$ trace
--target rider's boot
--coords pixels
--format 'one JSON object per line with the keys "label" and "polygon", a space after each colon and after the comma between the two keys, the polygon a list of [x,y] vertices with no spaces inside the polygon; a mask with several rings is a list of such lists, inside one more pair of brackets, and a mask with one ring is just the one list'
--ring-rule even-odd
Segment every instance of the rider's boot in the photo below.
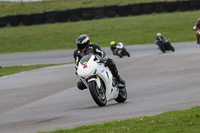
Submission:
{"label": "rider's boot", "polygon": [[115,76],[118,82],[124,85],[125,85],[125,80],[122,79],[118,73],[116,76]]}
{"label": "rider's boot", "polygon": [[108,66],[108,67],[111,71],[111,72],[118,82],[124,85],[125,85],[125,81],[122,79],[118,73],[118,70],[114,61],[115,60],[110,59],[109,57],[106,62],[106,66]]}

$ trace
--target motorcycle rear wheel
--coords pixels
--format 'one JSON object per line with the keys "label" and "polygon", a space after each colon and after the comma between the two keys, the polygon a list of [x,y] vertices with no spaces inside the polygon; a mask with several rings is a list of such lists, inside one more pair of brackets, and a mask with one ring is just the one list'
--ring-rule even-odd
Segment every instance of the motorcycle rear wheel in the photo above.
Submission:
{"label": "motorcycle rear wheel", "polygon": [[94,81],[92,81],[88,83],[89,87],[90,93],[91,94],[93,99],[97,105],[101,107],[101,106],[105,106],[107,103],[106,95],[106,91],[104,86],[102,83],[100,88],[98,87],[96,82]]}

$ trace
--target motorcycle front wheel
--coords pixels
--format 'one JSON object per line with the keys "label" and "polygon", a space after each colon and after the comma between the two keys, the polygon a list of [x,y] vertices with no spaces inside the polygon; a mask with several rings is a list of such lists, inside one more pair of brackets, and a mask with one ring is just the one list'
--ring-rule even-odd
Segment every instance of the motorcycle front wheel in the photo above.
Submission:
{"label": "motorcycle front wheel", "polygon": [[129,58],[130,56],[130,55],[128,51],[126,51],[126,54]]}
{"label": "motorcycle front wheel", "polygon": [[198,43],[200,46],[200,38],[198,38]]}
{"label": "motorcycle front wheel", "polygon": [[160,50],[164,53],[166,52],[166,50],[164,46],[160,46]]}
{"label": "motorcycle front wheel", "polygon": [[104,86],[102,83],[100,89],[97,85],[96,81],[92,81],[88,83],[90,94],[91,94],[93,99],[98,106],[105,106],[107,103],[106,95],[106,91]]}
{"label": "motorcycle front wheel", "polygon": [[175,50],[175,49],[171,44],[170,46],[173,53]]}

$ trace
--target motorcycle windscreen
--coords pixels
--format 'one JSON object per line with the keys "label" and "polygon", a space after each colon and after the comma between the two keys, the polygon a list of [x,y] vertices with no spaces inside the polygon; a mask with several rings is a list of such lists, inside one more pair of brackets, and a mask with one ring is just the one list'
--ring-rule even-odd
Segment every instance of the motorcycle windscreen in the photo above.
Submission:
{"label": "motorcycle windscreen", "polygon": [[91,57],[91,54],[85,56],[83,56],[80,61],[81,66],[82,65],[86,65]]}
{"label": "motorcycle windscreen", "polygon": [[96,70],[96,69],[98,66],[98,65],[94,60],[95,57],[92,56],[92,54],[88,54],[90,55],[86,55],[82,57],[79,63],[79,65],[77,71],[78,75],[84,77],[90,76],[93,75]]}

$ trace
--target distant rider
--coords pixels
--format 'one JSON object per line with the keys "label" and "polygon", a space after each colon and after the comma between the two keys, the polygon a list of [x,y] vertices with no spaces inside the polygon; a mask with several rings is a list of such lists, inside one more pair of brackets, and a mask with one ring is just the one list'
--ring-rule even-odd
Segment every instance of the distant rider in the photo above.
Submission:
{"label": "distant rider", "polygon": [[114,56],[115,55],[124,56],[120,54],[122,53],[120,53],[123,48],[125,51],[125,47],[124,47],[122,42],[118,42],[116,43],[115,41],[111,41],[110,44],[110,48]]}
{"label": "distant rider", "polygon": [[[200,18],[198,18],[197,21],[196,25],[193,27],[193,30],[200,30]],[[198,38],[199,38],[198,32],[196,35],[197,39],[197,44],[199,44],[200,43]]]}
{"label": "distant rider", "polygon": [[110,44],[110,48],[112,52],[113,55],[117,55],[118,54],[118,50],[116,46],[117,46],[117,43],[115,41],[111,41]]}
{"label": "distant rider", "polygon": [[[124,85],[125,85],[125,81],[122,79],[118,73],[118,70],[115,63],[113,59],[107,58],[105,53],[98,45],[94,43],[90,43],[90,39],[88,35],[84,34],[78,37],[76,41],[77,45],[77,49],[74,52],[74,56],[73,54],[75,61],[76,66],[75,68],[77,69],[78,64],[80,60],[83,56],[91,53],[96,54],[105,61],[105,66],[109,66],[108,67],[113,75],[117,80],[120,83]],[[82,81],[81,79],[80,79],[77,84],[77,87],[81,90],[86,89],[86,87]]]}
{"label": "distant rider", "polygon": [[[156,44],[159,48],[162,44],[164,39],[165,40],[169,38],[162,36],[162,34],[161,33],[157,33],[156,38]],[[168,41],[168,43],[169,43],[169,42]]]}

